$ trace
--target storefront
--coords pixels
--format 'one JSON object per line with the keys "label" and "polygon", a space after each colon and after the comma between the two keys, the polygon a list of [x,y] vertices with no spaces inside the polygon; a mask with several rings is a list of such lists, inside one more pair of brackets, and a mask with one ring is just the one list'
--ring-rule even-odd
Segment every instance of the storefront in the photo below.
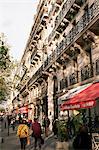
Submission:
{"label": "storefront", "polygon": [[72,115],[72,111],[70,111],[74,109],[76,108],[74,107],[79,107],[79,108],[81,107],[77,104],[74,106],[72,106],[72,109],[71,109],[70,105],[65,105],[65,103],[68,103],[70,99],[74,97],[74,96],[82,91],[91,85],[91,83],[88,84],[76,87],[67,91],[67,92],[58,98],[58,104],[59,116],[63,114],[65,115],[66,113],[68,116],[68,110],[70,115],[71,113]]}
{"label": "storefront", "polygon": [[26,118],[27,120],[28,116],[28,106],[22,106],[24,107],[20,107],[19,110],[19,114],[18,115],[22,118]]}
{"label": "storefront", "polygon": [[76,109],[87,108],[94,107],[96,104],[96,99],[98,99],[99,97],[99,89],[98,91],[99,87],[99,83],[94,83],[90,85],[86,88],[80,92],[76,94],[74,95],[76,96],[74,96],[67,101],[62,104],[61,107],[62,110],[72,110]]}
{"label": "storefront", "polygon": [[99,106],[98,108],[99,104],[99,82],[95,83],[94,83],[90,85],[86,88],[80,92],[79,92],[74,96],[67,101],[66,101],[62,104],[60,108],[61,108],[61,111],[70,111],[74,112],[74,110],[77,110],[78,111],[78,115],[75,117],[80,116],[79,114],[83,115],[82,116],[82,119],[83,123],[87,124],[89,127],[90,132],[97,132],[99,129]]}

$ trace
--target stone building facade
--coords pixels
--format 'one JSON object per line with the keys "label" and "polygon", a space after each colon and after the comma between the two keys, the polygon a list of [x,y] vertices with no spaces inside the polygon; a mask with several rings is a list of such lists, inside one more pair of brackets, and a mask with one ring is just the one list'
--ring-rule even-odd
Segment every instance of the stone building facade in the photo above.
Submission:
{"label": "stone building facade", "polygon": [[68,91],[73,89],[81,85],[91,83],[99,79],[99,0],[40,0],[39,4],[37,8],[37,13],[34,18],[34,23],[32,27],[30,35],[25,49],[24,54],[21,60],[17,74],[20,77],[19,82],[17,85],[17,94],[13,98],[13,106],[15,110],[15,104],[18,107],[28,106],[28,118],[33,119],[36,115],[41,121],[44,115],[48,115],[51,121],[55,118],[58,118],[59,114],[59,106],[62,100],[60,102],[60,97],[67,93]]}

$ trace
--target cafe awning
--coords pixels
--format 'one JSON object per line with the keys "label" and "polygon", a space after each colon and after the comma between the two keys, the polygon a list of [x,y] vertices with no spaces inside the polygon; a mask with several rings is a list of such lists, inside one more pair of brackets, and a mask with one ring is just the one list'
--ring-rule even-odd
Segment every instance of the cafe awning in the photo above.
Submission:
{"label": "cafe awning", "polygon": [[75,87],[72,89],[68,90],[68,92],[67,92],[63,95],[58,98],[58,100],[62,102],[65,101],[65,103],[67,99],[68,100],[73,97],[77,94],[81,92],[81,91],[85,89],[90,85],[93,83],[89,83],[85,85],[82,85]]}
{"label": "cafe awning", "polygon": [[87,108],[94,107],[96,103],[96,100],[99,96],[99,81],[98,83],[94,83],[90,85],[86,88],[80,92],[75,95],[75,96],[71,98],[67,101],[62,104],[61,106],[61,110],[72,110],[76,109]]}
{"label": "cafe awning", "polygon": [[19,111],[21,114],[26,113],[28,113],[28,106],[23,106],[25,107],[21,107],[19,110]]}

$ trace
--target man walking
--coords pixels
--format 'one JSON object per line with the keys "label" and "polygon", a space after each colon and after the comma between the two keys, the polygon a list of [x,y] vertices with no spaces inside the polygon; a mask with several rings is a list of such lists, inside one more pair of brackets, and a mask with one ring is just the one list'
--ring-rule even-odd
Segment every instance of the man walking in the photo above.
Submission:
{"label": "man walking", "polygon": [[34,122],[32,126],[33,132],[34,137],[35,141],[34,145],[35,149],[36,150],[37,146],[37,142],[40,150],[41,148],[41,132],[42,134],[41,130],[41,126],[37,119],[38,118],[34,118]]}

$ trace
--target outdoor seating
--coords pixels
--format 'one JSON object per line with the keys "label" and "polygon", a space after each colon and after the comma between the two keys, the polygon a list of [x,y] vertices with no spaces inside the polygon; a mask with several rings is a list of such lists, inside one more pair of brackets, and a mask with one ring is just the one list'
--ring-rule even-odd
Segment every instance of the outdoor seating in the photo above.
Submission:
{"label": "outdoor seating", "polygon": [[99,150],[99,133],[93,133],[92,136],[92,149],[95,150]]}

